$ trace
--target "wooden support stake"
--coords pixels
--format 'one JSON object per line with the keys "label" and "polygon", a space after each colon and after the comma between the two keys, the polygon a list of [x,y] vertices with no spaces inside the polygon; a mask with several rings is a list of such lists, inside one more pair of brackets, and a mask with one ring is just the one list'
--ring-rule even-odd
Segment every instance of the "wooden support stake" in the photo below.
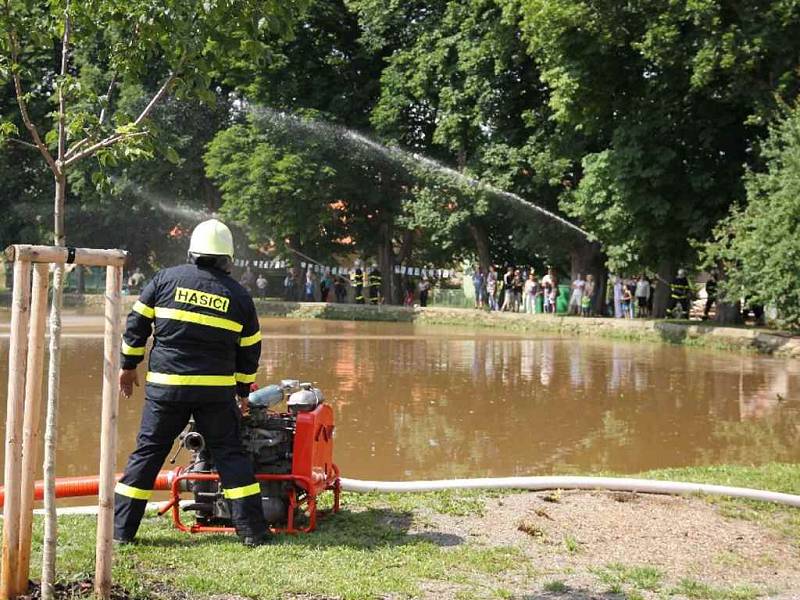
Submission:
{"label": "wooden support stake", "polygon": [[25,390],[25,402],[22,453],[22,479],[20,509],[20,520],[18,577],[16,587],[17,593],[26,594],[28,590],[35,481],[41,429],[42,387],[45,331],[49,277],[49,264],[35,264],[33,268],[33,282]]}
{"label": "wooden support stake", "polygon": [[99,503],[98,507],[96,551],[95,595],[104,600],[110,598],[112,579],[112,569],[115,468],[119,390],[118,376],[120,365],[121,327],[121,300],[122,266],[108,266],[106,276],[104,358],[101,428]]}
{"label": "wooden support stake", "polygon": [[27,261],[35,263],[49,263],[60,264],[71,263],[88,266],[123,266],[128,255],[126,251],[115,249],[92,249],[18,244],[9,246],[5,250],[6,259],[10,261]]}
{"label": "wooden support stake", "polygon": [[3,515],[2,574],[0,578],[0,599],[7,600],[17,597],[19,532],[22,435],[24,404],[25,368],[28,335],[31,265],[26,261],[19,261],[14,264],[14,282],[10,336],[4,479],[5,499]]}

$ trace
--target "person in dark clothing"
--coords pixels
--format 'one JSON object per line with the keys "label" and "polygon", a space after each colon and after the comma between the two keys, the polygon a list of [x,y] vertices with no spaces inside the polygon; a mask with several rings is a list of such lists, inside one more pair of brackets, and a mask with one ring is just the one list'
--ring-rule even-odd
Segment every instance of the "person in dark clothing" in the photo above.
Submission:
{"label": "person in dark clothing", "polygon": [[[690,313],[691,289],[684,269],[679,269],[677,275],[670,284],[670,299],[669,306],[667,311],[669,315],[678,318],[689,318]],[[675,309],[680,307],[680,314]]]}
{"label": "person in dark clothing", "polygon": [[426,307],[428,299],[429,291],[431,286],[427,276],[423,276],[419,284],[419,298],[421,307]]}
{"label": "person in dark clothing", "polygon": [[351,282],[354,288],[355,298],[355,303],[360,304],[365,304],[364,291],[363,292],[364,285],[364,274],[361,268],[357,267],[351,275]]}
{"label": "person in dark clothing", "polygon": [[346,298],[347,291],[346,290],[346,284],[342,277],[336,274],[333,285],[335,297],[337,303],[344,303]]}
{"label": "person in dark clothing", "polygon": [[381,291],[382,279],[381,273],[376,264],[372,268],[369,274],[369,290],[370,304],[375,305],[380,304],[382,295]]}
{"label": "person in dark clothing", "polygon": [[707,297],[704,309],[703,319],[706,320],[709,318],[709,313],[711,308],[717,300],[718,274],[715,270],[711,270],[710,276],[705,285],[705,289]]}
{"label": "person in dark clothing", "polygon": [[135,537],[156,477],[175,439],[193,417],[217,467],[236,531],[246,546],[261,545],[268,540],[268,530],[262,511],[260,486],[255,479],[252,462],[242,446],[239,430],[241,410],[245,408],[250,386],[255,380],[261,349],[261,331],[253,302],[248,291],[228,275],[233,255],[233,243],[230,231],[223,223],[213,219],[197,225],[192,235],[189,252],[194,264],[181,265],[158,272],[144,289],[129,316],[122,344],[122,366],[119,379],[121,393],[128,398],[138,381],[137,366],[144,358],[146,343],[152,332],[154,342],[149,357],[143,414],[136,447],[115,490],[114,539],[119,543],[130,543]]}

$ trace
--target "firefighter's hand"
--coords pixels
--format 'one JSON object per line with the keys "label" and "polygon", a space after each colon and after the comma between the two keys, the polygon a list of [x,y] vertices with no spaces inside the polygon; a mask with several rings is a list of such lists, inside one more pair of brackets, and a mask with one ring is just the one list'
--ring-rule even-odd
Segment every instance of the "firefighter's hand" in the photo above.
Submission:
{"label": "firefighter's hand", "polygon": [[242,416],[249,416],[249,410],[248,397],[244,396],[237,396],[237,402]]}
{"label": "firefighter's hand", "polygon": [[137,369],[132,369],[128,370],[124,369],[120,369],[119,378],[119,388],[122,395],[128,398],[132,395],[134,385],[140,386]]}

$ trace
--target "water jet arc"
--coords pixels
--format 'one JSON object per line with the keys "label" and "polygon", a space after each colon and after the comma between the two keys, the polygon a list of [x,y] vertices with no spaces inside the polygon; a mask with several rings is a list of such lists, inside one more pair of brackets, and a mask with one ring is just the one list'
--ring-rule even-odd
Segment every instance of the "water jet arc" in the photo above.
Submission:
{"label": "water jet arc", "polygon": [[275,123],[283,123],[295,129],[299,129],[308,134],[337,137],[373,151],[389,159],[406,165],[413,164],[426,171],[440,173],[455,181],[474,187],[478,187],[521,207],[538,213],[567,228],[579,233],[583,237],[591,241],[592,237],[588,232],[562,217],[532,202],[527,201],[518,195],[464,174],[435,160],[418,153],[408,151],[396,146],[388,146],[374,140],[354,130],[335,124],[314,120],[307,121],[290,114],[265,107],[250,107],[253,113]]}

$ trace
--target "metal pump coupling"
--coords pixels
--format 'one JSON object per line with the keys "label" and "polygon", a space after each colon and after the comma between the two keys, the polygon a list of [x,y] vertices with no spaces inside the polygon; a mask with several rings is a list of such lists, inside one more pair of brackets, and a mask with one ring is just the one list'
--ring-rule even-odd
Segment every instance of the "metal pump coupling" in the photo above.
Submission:
{"label": "metal pump coupling", "polygon": [[205,441],[203,435],[197,432],[191,431],[184,434],[181,441],[184,448],[190,451],[198,453],[205,449]]}

